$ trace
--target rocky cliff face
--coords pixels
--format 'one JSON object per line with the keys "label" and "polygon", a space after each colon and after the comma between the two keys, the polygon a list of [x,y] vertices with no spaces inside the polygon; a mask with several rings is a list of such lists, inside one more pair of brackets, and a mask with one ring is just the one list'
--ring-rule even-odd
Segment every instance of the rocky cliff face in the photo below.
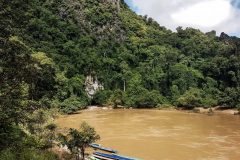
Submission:
{"label": "rocky cliff face", "polygon": [[92,75],[88,75],[86,78],[85,83],[85,90],[89,98],[93,98],[94,94],[96,94],[97,91],[102,90],[104,89],[103,85],[98,81],[97,77],[93,77]]}
{"label": "rocky cliff face", "polygon": [[[83,33],[88,34],[94,34],[95,37],[99,40],[107,40],[114,35],[114,39],[117,41],[122,41],[126,38],[124,37],[125,33],[123,27],[122,22],[119,16],[120,11],[122,6],[121,0],[98,0],[98,2],[94,2],[95,1],[90,2],[90,0],[83,0],[79,1],[73,0],[66,0],[63,5],[59,8],[59,12],[60,16],[64,19],[69,19],[73,14],[74,20],[75,21],[76,21],[80,27]],[[94,5],[90,4],[94,3]]]}
{"label": "rocky cliff face", "polygon": [[118,11],[120,11],[120,5],[121,1],[119,0],[102,0],[102,2],[106,2],[111,3],[116,6],[117,6]]}

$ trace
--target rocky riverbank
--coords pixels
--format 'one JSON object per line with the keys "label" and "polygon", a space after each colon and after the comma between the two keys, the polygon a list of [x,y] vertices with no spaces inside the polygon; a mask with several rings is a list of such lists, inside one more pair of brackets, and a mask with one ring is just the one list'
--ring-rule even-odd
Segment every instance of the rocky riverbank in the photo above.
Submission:
{"label": "rocky riverbank", "polygon": [[201,107],[197,107],[192,110],[194,113],[209,114],[222,114],[235,115],[239,115],[240,113],[237,109],[223,109],[219,107],[207,108]]}
{"label": "rocky riverbank", "polygon": [[[237,110],[239,109],[228,109],[222,108],[218,106],[216,107],[209,108],[199,107],[195,107],[194,109],[190,110],[182,109],[178,109],[173,107],[169,108],[154,108],[150,110],[172,110],[188,112],[194,113],[205,114],[211,114],[209,115],[216,114],[221,114],[236,115],[240,115],[240,111]],[[87,110],[111,110],[115,108],[112,106],[89,106],[88,105]],[[123,106],[119,106],[115,109],[134,109],[132,108],[127,108]]]}

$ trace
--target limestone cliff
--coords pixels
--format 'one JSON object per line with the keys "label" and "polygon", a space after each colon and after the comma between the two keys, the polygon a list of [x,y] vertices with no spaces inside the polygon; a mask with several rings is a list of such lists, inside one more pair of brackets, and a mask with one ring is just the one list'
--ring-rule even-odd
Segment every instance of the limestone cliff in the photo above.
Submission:
{"label": "limestone cliff", "polygon": [[93,77],[92,75],[88,75],[86,78],[85,83],[85,90],[89,98],[93,98],[94,95],[97,91],[102,90],[104,89],[103,85],[98,81],[97,77]]}

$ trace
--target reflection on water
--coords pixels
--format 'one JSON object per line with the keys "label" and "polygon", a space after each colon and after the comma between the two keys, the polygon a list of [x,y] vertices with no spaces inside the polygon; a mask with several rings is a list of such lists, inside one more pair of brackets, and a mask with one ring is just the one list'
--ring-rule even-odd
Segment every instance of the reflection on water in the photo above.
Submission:
{"label": "reflection on water", "polygon": [[97,130],[101,137],[100,143],[106,146],[119,150],[121,154],[141,158],[147,160],[240,160],[240,116],[223,115],[207,116],[208,115],[193,114],[174,111],[142,110],[95,110],[89,111],[85,110],[79,114],[60,117],[57,121],[57,123],[60,127],[75,128],[79,128],[82,121],[86,121]]}

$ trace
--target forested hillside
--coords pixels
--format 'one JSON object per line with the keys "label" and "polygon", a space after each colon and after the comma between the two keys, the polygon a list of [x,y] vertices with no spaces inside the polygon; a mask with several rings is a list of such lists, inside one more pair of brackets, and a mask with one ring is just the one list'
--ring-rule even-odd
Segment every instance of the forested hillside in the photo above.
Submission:
{"label": "forested hillside", "polygon": [[[170,105],[183,107],[224,105],[230,107],[235,107],[239,105],[240,96],[239,87],[240,69],[239,71],[240,60],[239,39],[235,37],[230,37],[223,32],[219,38],[214,31],[205,34],[196,29],[190,28],[185,29],[177,28],[177,34],[161,26],[151,18],[139,16],[132,12],[123,1],[113,0],[53,0],[39,1],[35,0],[29,1],[5,1],[1,0],[1,47],[7,45],[10,39],[16,38],[31,51],[30,56],[46,68],[41,70],[41,76],[34,76],[38,72],[31,70],[29,75],[22,74],[33,81],[32,85],[28,82],[29,99],[44,102],[44,106],[59,106],[62,111],[69,112],[91,104],[102,104],[115,103],[130,107],[152,107]],[[92,100],[87,97],[84,87],[85,78],[88,74],[97,78],[104,87],[104,91],[99,91]],[[11,63],[5,64],[6,53],[4,47],[1,51],[1,81],[8,72],[4,68]],[[9,66],[17,70],[22,70],[17,64]],[[13,46],[6,46],[12,50]],[[27,54],[24,50],[21,54]],[[8,83],[7,80],[0,83]]]}

